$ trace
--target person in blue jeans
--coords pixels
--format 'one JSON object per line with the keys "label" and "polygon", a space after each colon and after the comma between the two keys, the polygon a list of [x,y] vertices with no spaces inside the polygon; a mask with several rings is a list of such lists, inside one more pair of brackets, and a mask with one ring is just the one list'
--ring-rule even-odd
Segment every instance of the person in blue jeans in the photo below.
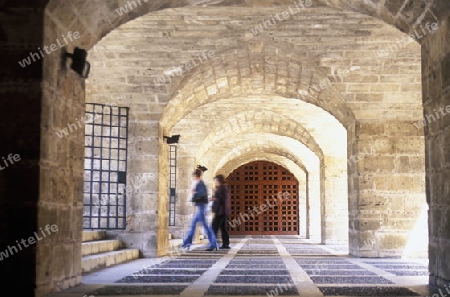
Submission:
{"label": "person in blue jeans", "polygon": [[201,177],[203,171],[196,169],[192,175],[193,179],[192,188],[192,197],[196,194],[200,195],[205,197],[204,201],[200,202],[195,202],[196,212],[191,224],[191,227],[186,238],[184,239],[182,247],[189,249],[192,244],[193,237],[195,233],[196,229],[197,223],[201,223],[206,231],[208,237],[209,243],[209,247],[207,251],[217,250],[218,246],[215,235],[211,227],[207,223],[206,218],[206,214],[208,202],[207,194],[207,189],[205,184]]}

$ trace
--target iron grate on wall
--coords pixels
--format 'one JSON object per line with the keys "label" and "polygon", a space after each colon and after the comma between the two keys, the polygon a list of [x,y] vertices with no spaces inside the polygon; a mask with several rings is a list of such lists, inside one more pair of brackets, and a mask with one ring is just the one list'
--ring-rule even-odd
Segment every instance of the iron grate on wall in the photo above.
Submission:
{"label": "iron grate on wall", "polygon": [[83,229],[126,229],[126,182],[127,160],[128,138],[128,126],[129,108],[101,104],[87,103],[86,108],[85,135],[85,149],[83,203]]}
{"label": "iron grate on wall", "polygon": [[176,215],[176,202],[177,198],[176,193],[176,167],[177,151],[177,147],[174,145],[170,145],[169,148],[169,226],[175,226],[176,220],[175,221]]}

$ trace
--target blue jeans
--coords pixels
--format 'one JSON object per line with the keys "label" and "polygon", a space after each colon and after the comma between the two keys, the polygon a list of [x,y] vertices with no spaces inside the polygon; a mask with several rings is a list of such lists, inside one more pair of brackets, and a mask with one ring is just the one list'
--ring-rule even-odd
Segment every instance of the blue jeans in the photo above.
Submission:
{"label": "blue jeans", "polygon": [[193,244],[192,243],[193,237],[195,233],[196,229],[197,223],[202,223],[207,233],[208,239],[210,244],[209,248],[214,248],[218,246],[214,232],[213,232],[211,227],[207,224],[205,215],[207,204],[199,204],[196,206],[197,210],[196,213],[192,222],[191,227],[186,238],[183,242],[184,246]]}

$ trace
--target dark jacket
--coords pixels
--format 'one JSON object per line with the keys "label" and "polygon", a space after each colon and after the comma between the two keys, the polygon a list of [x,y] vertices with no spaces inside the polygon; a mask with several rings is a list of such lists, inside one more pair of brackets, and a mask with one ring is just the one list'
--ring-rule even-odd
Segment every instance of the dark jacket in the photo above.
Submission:
{"label": "dark jacket", "polygon": [[231,196],[229,190],[226,185],[220,185],[216,190],[214,195],[215,201],[213,202],[212,209],[213,212],[218,215],[223,215],[230,216],[231,212]]}
{"label": "dark jacket", "polygon": [[206,204],[208,203],[207,194],[207,189],[205,184],[203,180],[199,180],[199,181],[196,186],[195,190],[196,194],[200,195],[205,197],[205,199],[203,203],[201,202],[196,202],[195,205],[197,206],[201,204]]}

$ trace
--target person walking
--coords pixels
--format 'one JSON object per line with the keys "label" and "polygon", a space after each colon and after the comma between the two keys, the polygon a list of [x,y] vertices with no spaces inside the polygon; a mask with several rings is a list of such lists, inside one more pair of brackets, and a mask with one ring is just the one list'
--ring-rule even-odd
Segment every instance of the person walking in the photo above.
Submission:
{"label": "person walking", "polygon": [[227,228],[227,220],[231,213],[231,201],[230,192],[228,188],[225,183],[225,177],[220,174],[215,177],[215,181],[216,189],[214,195],[210,200],[213,201],[212,210],[215,214],[213,219],[212,226],[215,237],[220,227],[222,239],[222,245],[219,249],[230,249],[229,234]]}
{"label": "person walking", "polygon": [[191,224],[191,227],[186,238],[185,238],[183,242],[182,247],[189,250],[192,244],[193,237],[195,233],[196,229],[197,223],[201,223],[206,231],[208,237],[209,243],[209,247],[207,251],[217,250],[218,246],[215,235],[211,227],[207,224],[206,219],[206,213],[208,202],[207,189],[205,184],[201,177],[203,172],[199,169],[196,169],[192,175],[193,180],[192,185],[192,192],[191,201],[195,203],[196,208],[196,212]]}

